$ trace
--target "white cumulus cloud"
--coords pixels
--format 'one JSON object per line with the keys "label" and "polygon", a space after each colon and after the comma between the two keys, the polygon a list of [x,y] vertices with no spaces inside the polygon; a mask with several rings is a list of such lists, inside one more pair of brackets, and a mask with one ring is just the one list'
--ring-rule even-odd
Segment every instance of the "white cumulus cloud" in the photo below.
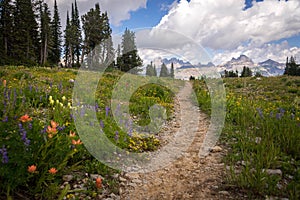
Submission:
{"label": "white cumulus cloud", "polygon": [[[262,2],[254,3],[252,8],[243,11],[245,5],[243,0],[228,0],[224,1],[218,0],[192,0],[189,2],[186,0],[181,0],[178,4],[171,9],[167,15],[163,17],[157,27],[160,28],[175,30],[192,38],[204,46],[213,49],[234,49],[240,46],[241,43],[250,42],[254,45],[259,46],[266,43],[280,39],[290,37],[299,33],[300,27],[300,1],[280,1],[266,0]],[[172,40],[171,36],[168,40]]]}
{"label": "white cumulus cloud", "polygon": [[[117,0],[100,0],[102,1],[96,0],[77,0],[78,9],[81,15],[85,14],[87,12],[92,8],[94,8],[95,4],[98,3],[100,4],[100,8],[102,12],[103,12],[107,11],[109,16],[110,22],[112,25],[117,26],[121,25],[122,21],[130,19],[130,12],[136,11],[137,10],[141,8],[146,8],[146,6],[147,0],[121,0],[123,1]],[[62,24],[65,24],[66,15],[67,11],[71,12],[71,4],[75,2],[71,0],[57,0],[57,2],[59,9],[60,15],[61,13]],[[46,0],[46,1],[52,9],[53,5],[54,0]]]}

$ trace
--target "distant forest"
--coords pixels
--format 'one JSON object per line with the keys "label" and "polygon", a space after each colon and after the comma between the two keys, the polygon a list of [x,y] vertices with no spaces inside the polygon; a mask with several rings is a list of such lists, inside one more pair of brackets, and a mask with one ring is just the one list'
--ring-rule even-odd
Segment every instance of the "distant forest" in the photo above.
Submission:
{"label": "distant forest", "polygon": [[107,12],[102,12],[98,3],[86,13],[80,16],[76,0],[71,5],[71,11],[66,12],[66,26],[62,31],[59,9],[55,0],[54,4],[53,13],[51,13],[48,4],[42,0],[0,0],[0,65],[46,66],[50,67],[59,65],[63,67],[79,67],[83,63],[87,64],[87,68],[94,68],[105,65],[113,66],[127,72],[131,69],[131,73],[136,73],[141,70],[135,67],[142,67],[142,61],[138,54],[135,42],[135,33],[127,29],[125,31],[122,38],[122,43],[118,45],[118,50],[114,49],[111,35],[112,33]]}

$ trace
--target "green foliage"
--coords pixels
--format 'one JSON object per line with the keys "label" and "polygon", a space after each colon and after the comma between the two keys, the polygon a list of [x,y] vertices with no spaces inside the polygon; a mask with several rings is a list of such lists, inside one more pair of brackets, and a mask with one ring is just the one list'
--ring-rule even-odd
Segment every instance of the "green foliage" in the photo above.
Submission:
{"label": "green foliage", "polygon": [[122,54],[121,56],[117,58],[117,65],[120,70],[124,72],[129,72],[133,74],[138,74],[138,73],[143,70],[139,68],[142,66],[143,62],[140,57],[139,57],[137,48],[135,42],[135,34],[134,32],[129,30],[130,29],[126,29],[122,37],[122,45],[121,43],[122,49]]}
{"label": "green foliage", "polygon": [[296,76],[300,76],[300,65],[296,64],[296,61],[294,57],[292,55],[290,59],[290,61],[287,57],[286,67],[284,73],[284,75]]}
{"label": "green foliage", "polygon": [[154,67],[152,61],[150,65],[147,65],[146,70],[146,76],[157,76],[157,73],[155,65]]}
{"label": "green foliage", "polygon": [[224,75],[225,79],[227,77],[238,77],[238,71],[235,72],[231,70],[231,71],[228,72],[227,70],[224,71]]}
{"label": "green foliage", "polygon": [[161,65],[160,76],[161,77],[169,77],[170,75],[170,74],[165,64],[164,63]]}
{"label": "green foliage", "polygon": [[109,21],[106,11],[105,13],[101,13],[99,4],[95,4],[95,9],[93,8],[86,14],[82,16],[83,28],[85,34],[84,45],[84,52],[83,56],[86,56],[84,63],[88,69],[99,69],[99,67],[106,67],[112,64],[114,56],[114,52],[112,40],[111,35],[112,31],[110,27]]}
{"label": "green foliage", "polygon": [[[272,196],[287,197],[293,199],[299,199],[299,193],[297,190],[300,186],[299,172],[300,162],[299,152],[300,152],[299,144],[300,140],[299,127],[300,123],[299,102],[297,99],[297,94],[286,91],[286,82],[288,78],[291,83],[299,81],[299,78],[273,77],[257,79],[252,78],[238,79],[225,79],[227,94],[227,113],[225,126],[221,138],[227,142],[231,150],[226,157],[225,161],[228,168],[227,173],[229,184],[243,191],[256,198],[268,196]],[[196,81],[194,84],[201,109],[207,112],[210,105],[210,96],[206,95],[207,89],[203,81]],[[274,169],[281,170],[282,175],[273,175],[268,173],[267,169]],[[239,85],[243,87],[236,87]]]}
{"label": "green foliage", "polygon": [[244,65],[242,72],[241,73],[241,77],[252,77],[252,72],[250,68],[249,67],[245,67]]}
{"label": "green foliage", "polygon": [[53,17],[51,23],[52,38],[50,39],[53,41],[52,50],[49,56],[49,62],[57,66],[60,61],[61,53],[61,42],[62,44],[61,35],[62,37],[60,18],[57,3],[57,1],[55,0],[54,3],[54,12]]}
{"label": "green foliage", "polygon": [[157,150],[160,144],[160,141],[153,135],[146,135],[135,133],[134,132],[132,136],[129,140],[129,148],[134,152],[138,152],[153,151]]}

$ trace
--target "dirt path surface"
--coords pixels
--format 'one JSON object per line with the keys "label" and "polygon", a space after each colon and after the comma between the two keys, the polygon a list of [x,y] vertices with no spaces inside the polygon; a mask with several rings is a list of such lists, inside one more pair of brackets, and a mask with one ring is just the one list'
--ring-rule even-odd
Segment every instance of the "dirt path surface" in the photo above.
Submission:
{"label": "dirt path surface", "polygon": [[[121,183],[120,194],[121,199],[132,200],[140,200],[177,199],[235,199],[239,197],[232,197],[229,192],[222,190],[222,178],[224,175],[224,163],[222,163],[222,158],[226,151],[217,146],[213,148],[211,153],[204,158],[199,158],[199,151],[209,125],[209,117],[200,112],[198,107],[192,103],[190,96],[192,89],[191,85],[188,81],[178,94],[177,99],[180,103],[176,103],[174,117],[163,129],[159,135],[163,143],[167,144],[175,140],[175,144],[180,143],[179,148],[187,144],[188,148],[180,154],[179,158],[175,160],[167,166],[156,171],[147,173],[124,173],[120,178]],[[192,132],[192,127],[196,128],[191,141],[185,136]],[[190,121],[183,121],[184,117],[189,117]],[[177,132],[176,136],[173,135]]]}

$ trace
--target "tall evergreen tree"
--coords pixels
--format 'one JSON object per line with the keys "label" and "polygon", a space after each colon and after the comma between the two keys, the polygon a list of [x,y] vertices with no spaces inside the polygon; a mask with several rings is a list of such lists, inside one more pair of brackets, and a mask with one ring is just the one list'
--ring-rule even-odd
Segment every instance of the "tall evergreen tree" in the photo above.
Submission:
{"label": "tall evergreen tree", "polygon": [[253,73],[252,72],[250,68],[245,66],[244,65],[242,72],[241,73],[241,77],[251,77]]}
{"label": "tall evergreen tree", "polygon": [[160,76],[161,77],[169,77],[170,75],[166,65],[165,64],[164,62],[161,67]]}
{"label": "tall evergreen tree", "polygon": [[154,65],[153,67],[153,62],[151,62],[151,63],[147,65],[146,70],[146,75],[149,76],[156,76],[156,70]]}
{"label": "tall evergreen tree", "polygon": [[18,64],[35,64],[37,60],[38,46],[39,46],[38,41],[38,26],[34,12],[33,7],[31,0],[15,0],[14,23],[14,30],[13,28],[14,37],[12,55],[14,58],[18,58]]}
{"label": "tall evergreen tree", "polygon": [[118,66],[120,70],[127,72],[129,71],[134,74],[139,74],[137,73],[143,70],[141,69],[142,63],[142,59],[139,57],[137,49],[135,42],[135,33],[126,28],[126,29],[122,37],[122,55],[120,60],[119,58]]}
{"label": "tall evergreen tree", "polygon": [[175,74],[173,61],[171,64],[170,76],[171,78],[175,78]]}
{"label": "tall evergreen tree", "polygon": [[52,38],[53,44],[52,51],[49,58],[51,63],[56,65],[60,62],[61,52],[61,34],[62,36],[61,27],[59,13],[57,3],[57,1],[55,0],[54,3],[54,11],[53,18],[51,24],[52,34]]}
{"label": "tall evergreen tree", "polygon": [[66,27],[64,33],[64,55],[65,66],[68,67],[72,67],[74,59],[73,58],[74,53],[73,52],[73,48],[72,44],[73,34],[72,26],[70,20],[69,13],[67,10]]}
{"label": "tall evergreen tree", "polygon": [[95,69],[99,67],[108,65],[113,66],[114,54],[113,44],[111,36],[112,31],[111,30],[108,17],[107,18],[107,13],[101,13],[99,4],[95,4],[95,9],[93,8],[86,14],[82,16],[83,28],[85,37],[84,41],[83,58],[86,56],[86,61],[87,67],[91,69]]}
{"label": "tall evergreen tree", "polygon": [[9,64],[9,57],[11,56],[13,37],[13,8],[12,1],[10,0],[3,0],[1,1],[0,2],[0,46],[3,48],[0,48],[0,64]]}
{"label": "tall evergreen tree", "polygon": [[290,61],[287,57],[286,67],[284,73],[285,75],[296,76],[300,76],[300,67],[298,64],[297,66],[296,60],[292,55],[290,59]]}
{"label": "tall evergreen tree", "polygon": [[41,27],[41,34],[40,32],[41,38],[41,44],[40,49],[41,47],[40,54],[40,64],[43,65],[47,65],[49,64],[48,59],[49,54],[51,49],[53,45],[52,37],[51,20],[50,12],[47,4],[45,3],[40,2],[40,9]]}
{"label": "tall evergreen tree", "polygon": [[[80,58],[81,52],[82,46],[81,48],[82,43],[82,39],[81,30],[79,13],[77,3],[77,1],[75,0],[74,4],[74,8],[72,3],[72,22],[71,20],[73,35],[74,33],[74,37],[72,41],[73,48],[71,49],[75,50],[73,52],[73,59],[77,59],[76,60],[76,64],[78,68],[80,64]],[[73,61],[72,63],[74,64],[74,60]]]}

